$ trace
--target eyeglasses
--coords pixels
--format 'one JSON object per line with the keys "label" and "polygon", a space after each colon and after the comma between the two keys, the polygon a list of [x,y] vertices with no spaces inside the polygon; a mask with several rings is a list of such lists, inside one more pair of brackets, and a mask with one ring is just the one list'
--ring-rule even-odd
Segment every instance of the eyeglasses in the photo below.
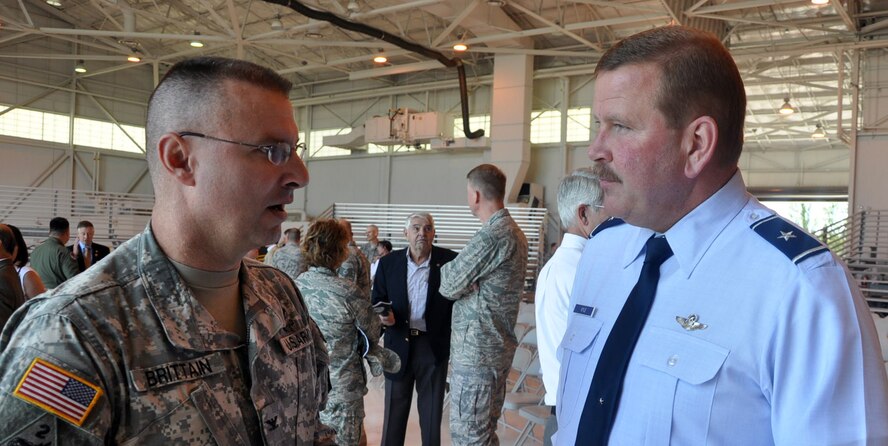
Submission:
{"label": "eyeglasses", "polygon": [[304,155],[306,148],[305,143],[297,143],[295,146],[285,142],[278,142],[258,145],[242,142],[228,140],[210,136],[201,133],[185,131],[176,133],[181,137],[191,136],[254,148],[266,154],[268,159],[272,164],[280,166],[288,162],[294,150],[300,159],[304,159]]}

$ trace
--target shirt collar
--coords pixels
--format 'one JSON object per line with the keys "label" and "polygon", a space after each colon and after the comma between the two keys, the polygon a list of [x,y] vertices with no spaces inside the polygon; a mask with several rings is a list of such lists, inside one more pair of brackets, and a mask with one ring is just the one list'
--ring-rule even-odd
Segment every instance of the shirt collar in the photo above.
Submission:
{"label": "shirt collar", "polygon": [[[689,278],[696,266],[718,236],[740,212],[752,196],[746,191],[740,170],[720,189],[682,218],[666,231],[665,236],[678,262],[679,270]],[[636,234],[629,239],[623,260],[623,268],[627,267],[639,256],[647,240],[655,232],[646,228],[637,228]]]}
{"label": "shirt collar", "polygon": [[413,260],[410,254],[410,251],[409,246],[406,250],[406,253],[408,264],[414,266],[418,268],[428,267],[430,263],[431,257],[431,251],[428,257],[420,264],[416,264]]}
{"label": "shirt collar", "polygon": [[559,249],[562,247],[571,248],[577,248],[582,251],[588,239],[571,233],[566,232],[563,236]]}

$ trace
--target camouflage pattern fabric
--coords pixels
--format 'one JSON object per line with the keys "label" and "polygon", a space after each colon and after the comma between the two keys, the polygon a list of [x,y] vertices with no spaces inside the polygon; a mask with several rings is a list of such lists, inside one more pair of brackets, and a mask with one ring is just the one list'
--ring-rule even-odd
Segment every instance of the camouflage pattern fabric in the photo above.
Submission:
{"label": "camouflage pattern fabric", "polygon": [[453,308],[450,358],[452,366],[451,390],[454,399],[451,407],[450,426],[453,445],[497,445],[496,425],[501,413],[506,381],[503,371],[508,371],[517,345],[514,329],[521,297],[523,292],[528,250],[526,237],[511,217],[507,209],[502,209],[494,214],[470,240],[456,258],[442,267],[440,293],[444,297],[455,301]]}
{"label": "camouflage pattern fabric", "polygon": [[307,270],[307,266],[304,261],[301,249],[297,244],[288,243],[285,245],[275,250],[270,261],[270,265],[275,267],[286,273],[289,277],[295,281],[298,276]]}
{"label": "camouflage pattern fabric", "polygon": [[493,215],[469,241],[465,247],[454,260],[442,266],[440,293],[448,299],[454,300],[451,339],[451,364],[470,367],[481,366],[491,366],[499,369],[510,366],[517,343],[514,332],[520,300],[523,292],[528,250],[527,239],[505,208]]}
{"label": "camouflage pattern fabric", "polygon": [[373,243],[369,241],[361,245],[360,249],[367,259],[369,264],[373,264],[379,256],[377,249],[378,243]]}
{"label": "camouflage pattern fabric", "polygon": [[[327,355],[319,329],[311,320],[301,296],[282,272],[257,262],[244,260],[238,273],[250,340],[222,330],[206,309],[200,305],[157,244],[150,227],[110,254],[105,260],[52,291],[28,302],[6,325],[0,340],[0,444],[43,444],[56,438],[67,444],[177,444],[241,444],[296,445],[334,444],[333,431],[320,423],[319,412],[326,402],[328,385]],[[38,359],[101,390],[78,425],[16,395],[16,386],[30,376],[29,367]],[[70,398],[83,400],[83,387]]]}
{"label": "camouflage pattern fabric", "polygon": [[505,396],[505,389],[509,368],[497,369],[490,367],[480,367],[468,368],[460,366],[454,366],[451,371],[450,383],[451,399],[450,427],[451,433],[451,440],[453,445],[470,445],[474,446],[483,445],[495,446],[500,443],[495,432],[501,414]]}
{"label": "camouflage pattern fabric", "polygon": [[[322,413],[322,420],[337,420],[333,423],[345,431],[337,430],[337,436],[340,446],[356,444],[348,441],[349,437],[355,440],[360,440],[360,427],[363,421],[363,396],[367,393],[366,380],[362,358],[369,348],[368,356],[379,362],[382,355],[385,369],[399,370],[400,362],[396,354],[379,346],[381,323],[355,285],[338,276],[328,268],[312,266],[296,279],[297,286],[304,295],[309,312],[318,325],[328,346],[331,389],[329,393],[327,407]],[[347,419],[360,413],[360,419],[356,421]],[[358,436],[351,434],[356,424]]]}
{"label": "camouflage pattern fabric", "polygon": [[327,408],[321,413],[321,421],[325,424],[335,429],[337,437],[337,444],[340,446],[360,446],[363,429],[362,427],[365,414],[363,403],[363,399],[358,400],[337,402],[328,402]]}
{"label": "camouflage pattern fabric", "polygon": [[370,264],[365,256],[353,241],[349,243],[349,256],[340,266],[337,271],[339,277],[346,279],[357,286],[362,295],[369,303],[370,299]]}

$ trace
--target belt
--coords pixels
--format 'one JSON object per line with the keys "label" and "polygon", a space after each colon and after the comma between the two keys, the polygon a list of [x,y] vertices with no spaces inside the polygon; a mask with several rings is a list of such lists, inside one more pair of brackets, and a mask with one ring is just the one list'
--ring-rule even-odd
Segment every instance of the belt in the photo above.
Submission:
{"label": "belt", "polygon": [[409,331],[409,336],[414,337],[421,336],[426,334],[426,332],[411,328]]}

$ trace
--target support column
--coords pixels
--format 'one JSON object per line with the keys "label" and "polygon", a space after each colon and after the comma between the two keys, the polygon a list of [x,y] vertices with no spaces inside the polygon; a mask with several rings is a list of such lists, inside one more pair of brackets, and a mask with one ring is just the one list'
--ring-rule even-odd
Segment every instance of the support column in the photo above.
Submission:
{"label": "support column", "polygon": [[490,161],[505,173],[507,180],[505,201],[510,204],[516,201],[530,164],[530,118],[533,86],[532,82],[533,66],[533,56],[517,55],[496,55],[494,63],[494,67],[491,118],[491,154]]}
{"label": "support column", "polygon": [[[864,69],[862,75],[863,90],[858,90],[858,77],[853,75],[850,79],[851,87],[855,94],[859,94],[862,100],[862,118],[858,123],[853,117],[850,123],[851,131],[849,197],[849,213],[867,209],[884,210],[888,209],[888,196],[885,192],[884,182],[885,174],[888,169],[888,93],[882,86],[888,83],[888,56],[881,49],[864,52],[862,63]],[[857,110],[857,100],[854,100],[852,110]]]}

